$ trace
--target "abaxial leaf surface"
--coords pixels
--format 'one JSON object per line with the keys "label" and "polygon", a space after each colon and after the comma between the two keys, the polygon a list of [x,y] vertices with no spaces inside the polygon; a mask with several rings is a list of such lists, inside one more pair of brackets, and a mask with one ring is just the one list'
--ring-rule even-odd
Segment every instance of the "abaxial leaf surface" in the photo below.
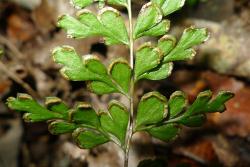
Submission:
{"label": "abaxial leaf surface", "polygon": [[39,104],[30,96],[26,94],[18,94],[17,98],[10,97],[7,101],[8,107],[16,111],[25,113],[24,116],[25,121],[30,122],[38,122],[45,121],[51,119],[60,119],[64,118],[64,116],[58,113],[52,112],[48,110],[44,107]]}
{"label": "abaxial leaf surface", "polygon": [[145,94],[141,99],[141,100],[138,105],[136,120],[136,125],[135,129],[138,130],[141,128],[145,127],[144,126],[152,124],[157,123],[163,120],[166,115],[166,105],[167,101],[165,97],[159,93],[157,92],[152,92]]}
{"label": "abaxial leaf surface", "polygon": [[180,9],[184,6],[185,0],[152,0],[150,1],[160,6],[162,10],[164,16],[166,16]]}
{"label": "abaxial leaf surface", "polygon": [[128,124],[129,114],[125,106],[116,101],[113,101],[109,104],[108,113],[102,113],[100,117],[101,125],[104,130],[110,133],[117,138],[120,142],[122,146],[125,144],[125,141]]}
{"label": "abaxial leaf surface", "polygon": [[202,28],[195,28],[191,27],[191,28],[186,29],[183,33],[179,41],[174,49],[172,49],[170,53],[164,55],[164,59],[163,61],[164,63],[173,61],[188,60],[193,58],[196,53],[194,49],[191,48],[193,47],[200,44],[208,39],[209,35],[206,29]]}
{"label": "abaxial leaf surface", "polygon": [[167,78],[171,73],[173,69],[173,63],[169,62],[171,63],[160,64],[155,68],[146,72],[139,77],[138,80],[142,79],[155,80],[161,80]]}
{"label": "abaxial leaf surface", "polygon": [[115,63],[114,70],[112,66],[110,73],[109,74],[104,64],[95,56],[91,55],[87,55],[82,58],[77,54],[73,47],[65,46],[61,47],[57,47],[53,52],[53,57],[56,62],[63,65],[63,67],[61,70],[62,75],[68,79],[74,81],[88,81],[88,87],[91,91],[100,95],[110,93],[119,93],[126,94],[128,91],[129,83],[131,74],[131,70],[127,66],[123,65],[124,61],[121,61],[123,64],[119,63]]}
{"label": "abaxial leaf surface", "polygon": [[97,114],[90,104],[89,103],[81,102],[82,103],[78,103],[76,107],[71,111],[70,116],[73,123],[85,125],[85,127],[98,128],[100,124],[99,119]]}
{"label": "abaxial leaf surface", "polygon": [[56,135],[58,135],[67,133],[71,133],[77,128],[77,124],[76,126],[75,124],[60,120],[56,120],[58,121],[54,121],[49,124],[48,128],[50,133]]}
{"label": "abaxial leaf surface", "polygon": [[77,17],[75,18],[68,15],[64,15],[59,18],[58,23],[59,27],[63,28],[68,33],[69,37],[78,38],[84,38],[94,36],[99,36],[104,37],[105,41],[106,39],[106,44],[110,45],[117,44],[122,44],[129,45],[129,42],[127,30],[123,20],[120,14],[117,10],[110,7],[104,7],[97,16],[89,10],[85,9],[82,10],[77,13]]}
{"label": "abaxial leaf surface", "polygon": [[88,90],[99,95],[101,95],[106,94],[119,92],[119,90],[112,86],[100,81],[89,81],[87,84]]}
{"label": "abaxial leaf surface", "polygon": [[179,91],[177,91],[173,93],[170,98],[168,102],[169,114],[169,118],[174,118],[180,115],[184,110],[188,103],[186,97],[186,96],[183,92]]}
{"label": "abaxial leaf surface", "polygon": [[109,73],[112,77],[115,82],[118,83],[118,84],[122,89],[123,90],[127,93],[129,92],[129,90],[131,75],[132,71],[127,61],[123,59],[118,59],[114,61],[113,61],[110,66],[109,69]]}
{"label": "abaxial leaf surface", "polygon": [[84,81],[88,80],[97,79],[97,75],[93,73],[86,69],[86,68],[81,57],[80,57],[72,47],[68,46],[64,46],[55,48],[52,54],[53,58],[56,63],[64,65],[64,67],[60,70],[63,76],[68,79],[70,80],[77,81]]}
{"label": "abaxial leaf surface", "polygon": [[109,141],[109,139],[99,132],[95,130],[82,128],[77,128],[73,133],[73,138],[79,147],[83,149],[90,149],[97,146],[105,143]]}
{"label": "abaxial leaf surface", "polygon": [[161,63],[162,55],[159,49],[158,48],[154,48],[150,43],[146,43],[138,49],[136,53],[135,70],[135,80],[138,80],[139,77],[145,73],[155,68]]}
{"label": "abaxial leaf surface", "polygon": [[148,133],[152,135],[154,137],[167,142],[176,138],[180,130],[180,126],[179,128],[178,124],[167,124],[157,127],[152,128],[148,130]]}
{"label": "abaxial leaf surface", "polygon": [[[138,38],[144,35],[142,34],[144,33],[147,31],[148,31],[162,21],[162,14],[160,8],[156,5],[153,4],[149,2],[150,3],[145,4],[142,8],[137,19],[134,29],[134,35],[133,35],[136,40]],[[160,27],[162,27],[161,25]]]}

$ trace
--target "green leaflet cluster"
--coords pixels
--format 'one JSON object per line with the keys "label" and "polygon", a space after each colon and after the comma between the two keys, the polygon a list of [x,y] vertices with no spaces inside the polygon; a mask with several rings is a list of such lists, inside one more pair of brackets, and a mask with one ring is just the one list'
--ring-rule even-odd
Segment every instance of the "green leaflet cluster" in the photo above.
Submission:
{"label": "green leaflet cluster", "polygon": [[131,69],[126,60],[122,58],[117,59],[112,61],[108,69],[105,66],[97,57],[92,55],[88,55],[81,57],[75,52],[74,48],[67,46],[61,46],[63,47],[58,47],[54,50],[52,54],[55,62],[65,65],[61,70],[62,75],[66,78],[73,81],[88,81],[87,85],[90,90],[95,93],[100,95],[110,93],[121,93],[127,95],[128,94],[130,78],[131,78]]}
{"label": "green leaflet cluster", "polygon": [[[10,97],[7,102],[9,107],[14,110],[25,113],[23,117],[26,122],[34,122],[47,121],[49,125],[49,131],[53,134],[57,135],[67,133],[71,133],[78,146],[82,148],[92,148],[96,146],[107,142],[112,141],[122,147],[124,147],[127,130],[129,115],[127,108],[117,101],[111,101],[108,107],[108,111],[100,111],[96,112],[89,103],[78,103],[74,108],[70,108],[58,98],[54,97],[48,97],[45,102],[45,107],[39,104],[28,95],[26,94],[19,94],[16,98]],[[193,104],[188,105],[187,98],[183,92],[178,91],[173,93],[168,101],[164,96],[157,92],[151,92],[144,95],[138,105],[136,118],[133,132],[145,131],[154,137],[164,141],[168,141],[174,139],[178,134],[181,128],[181,125],[191,127],[197,127],[202,125],[206,118],[206,113],[218,112],[222,112],[226,109],[224,103],[233,97],[232,92],[221,91],[216,97],[212,98],[212,93],[209,91],[201,92]]]}
{"label": "green leaflet cluster", "polygon": [[101,10],[97,16],[89,10],[85,9],[78,11],[76,15],[76,18],[73,17],[68,15],[64,15],[59,18],[58,23],[59,26],[67,31],[68,37],[77,38],[84,38],[94,36],[100,36],[104,37],[105,41],[105,43],[109,45],[116,44],[123,44],[127,45],[129,44],[128,33],[127,33],[125,25],[119,13],[116,9],[110,7],[106,7]]}
{"label": "green leaflet cluster", "polygon": [[[207,29],[190,28],[186,29],[177,43],[175,37],[166,34],[170,27],[170,20],[164,20],[163,17],[177,10],[183,6],[184,2],[182,1],[152,1],[143,6],[134,28],[133,40],[145,36],[158,36],[165,35],[155,44],[147,43],[142,45],[136,52],[134,77],[136,82],[142,79],[155,80],[159,80],[167,78],[172,72],[174,61],[187,60],[193,58],[196,53],[192,47],[205,41],[208,37]],[[55,62],[65,65],[61,71],[64,77],[74,81],[90,81],[88,86],[91,91],[98,94],[117,93],[127,94],[128,93],[131,76],[131,70],[127,62],[121,59],[115,60],[116,63],[110,63],[118,66],[114,68],[109,67],[109,72],[117,73],[120,78],[118,82],[109,77],[104,65],[96,59],[94,63],[89,63],[85,60],[92,56],[84,56],[82,61],[79,57],[74,50],[74,49],[68,46],[63,46],[55,49],[53,53]],[[77,18],[65,15],[59,18],[58,25],[67,31],[68,35],[78,38],[82,38],[99,35],[105,38],[107,44],[122,44],[129,45],[127,30],[118,11],[109,7],[104,7],[96,17],[92,12],[91,12],[84,9],[77,13]],[[89,1],[79,0],[77,1],[73,1],[74,5],[82,8],[93,3],[95,1]],[[117,5],[126,4],[125,1],[106,1],[109,3]],[[109,13],[105,20],[105,24],[103,24],[103,13]],[[169,11],[165,13],[162,11],[168,11]],[[91,62],[93,59],[93,55],[91,59]],[[88,3],[84,5],[83,3]]]}
{"label": "green leaflet cluster", "polygon": [[193,104],[189,105],[186,97],[184,93],[179,91],[175,91],[170,97],[169,101],[162,95],[157,92],[152,92],[147,94],[142,97],[140,102],[138,106],[137,114],[136,123],[134,131],[145,131],[154,137],[164,141],[168,141],[174,139],[178,134],[182,126],[194,127],[198,127],[202,125],[206,119],[206,113],[221,112],[225,111],[225,105],[223,104],[234,96],[231,92],[223,91],[219,93],[216,97],[212,98],[212,91],[207,91],[201,92],[197,97]]}
{"label": "green leaflet cluster", "polygon": [[17,98],[9,98],[7,102],[9,107],[14,110],[18,112],[24,112],[23,118],[27,122],[36,122],[47,121],[49,131],[53,134],[57,135],[67,133],[72,133],[73,138],[79,147],[87,149],[92,148],[96,146],[107,142],[112,141],[122,147],[124,145],[129,115],[127,109],[123,105],[116,101],[111,101],[108,107],[108,111],[101,111],[97,112],[92,108],[90,104],[85,102],[79,103],[73,108],[69,107],[57,97],[48,97],[45,101],[45,107],[38,103],[27,94],[18,94]]}
{"label": "green leaflet cluster", "polygon": [[184,1],[182,0],[173,1],[169,0],[151,0],[153,1],[144,5],[141,10],[135,25],[133,37],[135,40],[143,36],[156,36],[156,37],[164,35],[165,36],[161,37],[156,45],[152,45],[151,43],[147,43],[143,45],[138,49],[136,53],[135,76],[136,81],[142,79],[155,80],[159,80],[167,78],[171,74],[173,67],[173,61],[187,60],[192,59],[196,53],[192,47],[198,45],[207,40],[209,36],[206,29],[202,28],[201,29],[192,27],[185,29],[179,41],[177,42],[176,38],[170,35],[165,35],[170,28],[170,21],[162,18],[179,9],[184,5]]}
{"label": "green leaflet cluster", "polygon": [[[170,21],[164,18],[166,16],[180,9],[184,4],[185,0],[153,0],[143,6],[135,23],[132,34],[128,35],[128,32],[122,17],[116,9],[109,7],[105,7],[106,4],[128,8],[127,0],[72,0],[73,6],[80,8],[75,17],[64,15],[59,18],[58,22],[58,26],[65,30],[69,37],[80,39],[94,36],[103,37],[107,45],[121,44],[130,47],[130,39],[134,40],[147,36],[160,38],[157,43],[153,43],[148,42],[139,47],[135,52],[135,63],[133,70],[124,58],[119,58],[111,62],[107,67],[95,55],[89,55],[79,56],[73,47],[67,46],[61,46],[54,49],[52,55],[55,62],[62,65],[60,72],[67,79],[73,81],[86,81],[89,90],[99,95],[114,93],[119,93],[126,96],[129,100],[133,99],[130,90],[136,83],[143,79],[152,80],[161,80],[166,78],[171,74],[173,67],[173,62],[178,61],[188,60],[194,57],[195,53],[193,47],[204,42],[209,36],[206,29],[190,27],[186,29],[178,40],[174,37],[166,34],[170,28]],[[133,133],[140,131],[145,131],[154,137],[164,141],[168,141],[175,138],[178,134],[181,126],[201,126],[206,117],[205,113],[216,112],[222,112],[226,109],[224,103],[233,97],[232,93],[224,91],[220,92],[216,97],[212,98],[212,93],[208,91],[200,93],[194,103],[189,105],[186,97],[183,92],[177,91],[168,99],[157,92],[151,92],[144,95],[139,102],[134,120],[130,120],[129,113],[126,107],[116,101],[111,101],[108,107],[107,111],[96,111],[87,103],[79,103],[73,109],[67,106],[60,99],[53,97],[46,98],[45,107],[39,104],[28,95],[24,94],[19,94],[16,99],[12,97],[8,99],[8,106],[12,109],[24,113],[24,119],[28,122],[32,122],[47,121],[49,125],[49,131],[53,134],[71,133],[77,144],[82,148],[91,148],[104,143],[111,141],[117,144],[125,150],[127,149],[128,122],[133,122]],[[97,2],[102,9],[96,14],[84,8],[96,2]]]}
{"label": "green leaflet cluster", "polygon": [[155,80],[159,80],[167,78],[171,74],[173,67],[173,62],[176,61],[192,59],[196,53],[192,47],[197,45],[203,42],[208,38],[208,34],[206,29],[199,29],[191,27],[185,30],[182,35],[178,43],[176,45],[176,39],[172,36],[166,35],[160,38],[156,46],[154,46],[150,43],[145,44],[138,49],[136,53],[135,72],[135,77],[136,81],[142,79]]}

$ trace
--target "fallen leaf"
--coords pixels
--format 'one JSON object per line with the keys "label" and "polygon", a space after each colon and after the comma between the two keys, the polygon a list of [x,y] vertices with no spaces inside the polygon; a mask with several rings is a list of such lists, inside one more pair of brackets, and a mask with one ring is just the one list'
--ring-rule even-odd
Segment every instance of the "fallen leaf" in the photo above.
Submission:
{"label": "fallen leaf", "polygon": [[217,155],[215,153],[211,140],[205,139],[200,139],[195,142],[192,143],[185,146],[180,146],[175,148],[174,151],[175,153],[180,154],[184,156],[192,159],[203,164],[207,164],[207,165],[211,163],[211,162],[215,162],[218,161]]}
{"label": "fallen leaf", "polygon": [[23,12],[15,12],[17,13],[13,13],[8,17],[7,22],[7,36],[15,42],[23,42],[27,41],[31,39],[35,36],[36,32],[36,30],[29,17],[27,13]]}

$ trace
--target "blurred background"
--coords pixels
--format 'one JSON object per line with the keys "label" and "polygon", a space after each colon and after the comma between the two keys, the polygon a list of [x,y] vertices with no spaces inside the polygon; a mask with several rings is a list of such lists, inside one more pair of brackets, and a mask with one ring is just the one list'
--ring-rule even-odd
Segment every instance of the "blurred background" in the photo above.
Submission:
{"label": "blurred background", "polygon": [[[117,147],[109,143],[91,150],[80,150],[72,143],[70,135],[54,136],[48,133],[46,123],[27,124],[22,121],[22,116],[11,111],[6,107],[5,102],[9,96],[15,96],[19,92],[28,93],[42,103],[45,96],[58,96],[71,105],[76,101],[90,101],[103,106],[117,94],[99,97],[88,93],[84,82],[68,82],[58,72],[59,66],[54,63],[51,58],[51,51],[54,47],[67,44],[75,47],[81,55],[92,53],[98,55],[107,65],[109,59],[121,56],[128,58],[128,50],[121,46],[106,47],[99,38],[90,38],[83,40],[76,40],[68,39],[63,31],[56,27],[57,17],[63,13],[74,14],[76,10],[70,5],[69,0],[0,0],[0,129],[0,167],[110,167],[118,167],[122,165],[122,155]],[[157,90],[168,97],[176,90],[182,89],[188,96],[191,103],[200,91],[210,89],[215,93],[221,90],[230,90],[236,94],[235,98],[227,103],[227,111],[222,114],[213,114],[208,116],[208,121],[203,127],[193,129],[185,128],[176,140],[167,144],[154,139],[145,134],[137,134],[134,138],[131,152],[130,167],[136,166],[141,159],[159,157],[170,166],[200,167],[204,166],[249,167],[250,163],[250,42],[250,0],[187,0],[185,7],[170,17],[172,24],[170,33],[179,36],[185,28],[194,25],[198,27],[207,27],[211,34],[211,39],[197,49],[197,55],[194,60],[187,62],[178,62],[171,77],[163,81],[153,82],[148,81],[139,83],[137,90],[138,96],[152,90]],[[135,16],[146,1],[142,0],[133,0],[133,11]],[[121,8],[124,19],[127,19],[126,11]],[[97,11],[96,6],[90,6],[90,10]],[[145,41],[136,42],[137,46]],[[122,101],[123,97],[115,97]]]}

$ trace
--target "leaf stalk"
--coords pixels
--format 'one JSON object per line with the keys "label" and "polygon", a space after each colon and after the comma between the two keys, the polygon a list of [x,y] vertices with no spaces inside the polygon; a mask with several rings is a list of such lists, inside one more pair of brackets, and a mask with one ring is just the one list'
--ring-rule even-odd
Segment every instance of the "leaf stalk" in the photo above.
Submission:
{"label": "leaf stalk", "polygon": [[129,100],[130,106],[130,114],[128,126],[128,130],[127,132],[125,145],[124,156],[124,167],[128,167],[129,155],[130,146],[133,133],[133,129],[134,111],[134,82],[135,84],[134,77],[134,48],[133,29],[133,22],[132,13],[131,0],[129,0],[127,1],[128,5],[127,8],[129,19],[129,36],[130,44],[129,42],[130,58],[130,64],[132,71],[131,81],[130,86],[130,93],[129,91],[130,96]]}

